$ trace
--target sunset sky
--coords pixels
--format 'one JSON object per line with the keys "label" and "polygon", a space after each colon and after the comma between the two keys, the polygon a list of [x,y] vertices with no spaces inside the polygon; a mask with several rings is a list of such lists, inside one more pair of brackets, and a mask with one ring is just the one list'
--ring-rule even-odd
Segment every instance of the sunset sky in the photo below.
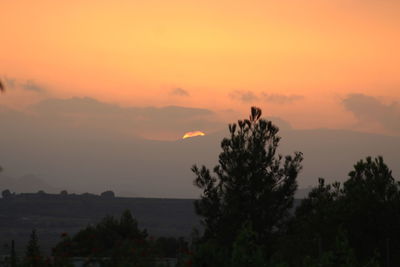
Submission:
{"label": "sunset sky", "polygon": [[[0,2],[0,78],[4,80],[9,90],[0,97],[0,105],[21,111],[32,112],[29,107],[47,99],[87,98],[122,107],[155,107],[176,106],[196,108],[212,111],[216,121],[231,121],[248,114],[250,105],[260,106],[266,116],[279,117],[299,129],[323,128],[348,129],[396,135],[400,135],[400,0],[375,1],[371,0],[302,0],[298,1],[192,0],[148,0],[144,1],[120,0],[55,1],[51,0],[14,0]],[[201,125],[192,124],[188,131],[203,130]],[[160,139],[173,137],[162,134],[154,137]],[[179,139],[185,132],[175,134]]]}

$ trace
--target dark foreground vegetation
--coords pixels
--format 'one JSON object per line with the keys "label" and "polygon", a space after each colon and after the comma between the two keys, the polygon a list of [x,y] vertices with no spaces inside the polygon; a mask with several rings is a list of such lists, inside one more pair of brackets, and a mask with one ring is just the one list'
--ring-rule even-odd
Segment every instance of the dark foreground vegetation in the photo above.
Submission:
{"label": "dark foreground vegetation", "polygon": [[130,198],[105,196],[90,194],[71,194],[64,192],[57,194],[49,194],[42,192],[38,193],[10,194],[0,199],[0,255],[8,254],[11,240],[15,240],[15,250],[18,255],[23,255],[32,229],[36,229],[40,240],[41,250],[48,256],[55,244],[59,242],[60,233],[74,234],[90,224],[95,224],[102,220],[106,215],[120,217],[124,210],[130,210],[138,222],[140,228],[147,229],[151,237],[189,237],[193,228],[199,226],[199,219],[193,208],[193,199]]}
{"label": "dark foreground vegetation", "polygon": [[149,237],[146,230],[141,230],[129,211],[125,211],[119,219],[108,216],[96,224],[90,225],[71,236],[63,234],[59,243],[54,247],[51,258],[45,259],[40,252],[37,236],[33,230],[24,256],[17,259],[12,246],[7,261],[8,266],[73,266],[78,259],[88,266],[164,266],[169,264],[179,266],[258,266],[283,267],[378,266],[400,266],[400,183],[396,181],[381,157],[367,158],[356,163],[343,184],[338,183],[328,184],[321,178],[306,198],[291,212],[303,155],[299,152],[283,157],[276,152],[279,144],[278,129],[271,122],[261,119],[261,109],[252,108],[250,118],[229,126],[229,136],[222,141],[218,164],[210,171],[206,166],[192,168],[196,177],[194,183],[202,191],[201,198],[195,202],[195,210],[202,222],[202,231],[194,232],[190,242],[180,239],[154,239]]}

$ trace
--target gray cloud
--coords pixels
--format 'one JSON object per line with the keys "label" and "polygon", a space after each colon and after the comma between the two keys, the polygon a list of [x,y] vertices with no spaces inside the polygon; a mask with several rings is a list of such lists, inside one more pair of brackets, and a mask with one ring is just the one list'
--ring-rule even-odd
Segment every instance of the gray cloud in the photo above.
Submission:
{"label": "gray cloud", "polygon": [[189,95],[188,91],[185,90],[181,88],[177,88],[173,89],[170,93],[171,95],[182,96],[189,96]]}
{"label": "gray cloud", "polygon": [[6,88],[11,89],[22,89],[28,91],[38,92],[42,92],[46,91],[44,87],[40,85],[33,80],[18,80],[14,78],[10,78],[6,77],[4,80],[5,86]]}
{"label": "gray cloud", "polygon": [[41,86],[36,83],[32,80],[28,80],[20,84],[20,87],[24,89],[25,90],[29,91],[42,92],[46,90]]}
{"label": "gray cloud", "polygon": [[4,84],[6,88],[13,89],[17,88],[16,87],[16,80],[11,78],[5,78],[4,80]]}
{"label": "gray cloud", "polygon": [[304,96],[298,95],[293,95],[275,94],[270,94],[263,92],[262,95],[262,99],[266,100],[265,101],[274,103],[279,104],[285,104],[292,103],[292,102],[300,100],[304,98]]}
{"label": "gray cloud", "polygon": [[230,96],[233,99],[240,100],[241,102],[248,103],[253,102],[259,99],[256,94],[251,91],[244,91],[236,90],[231,93]]}
{"label": "gray cloud", "polygon": [[255,93],[251,91],[242,91],[236,90],[231,93],[230,96],[233,99],[235,99],[245,103],[250,103],[256,101],[262,100],[268,102],[279,104],[286,104],[303,99],[304,97],[300,95],[294,95],[274,94],[270,94],[263,92],[258,95]]}
{"label": "gray cloud", "polygon": [[[128,192],[137,196],[158,197],[174,197],[197,198],[200,192],[192,185],[193,173],[189,170],[193,163],[213,166],[218,159],[220,139],[228,135],[227,123],[243,117],[239,116],[222,123],[214,120],[214,113],[206,109],[194,109],[174,106],[170,107],[124,107],[99,101],[91,98],[72,98],[70,99],[48,99],[31,108],[30,112],[20,112],[0,105],[0,119],[1,123],[0,154],[1,164],[6,170],[5,174],[13,176],[21,176],[27,173],[34,173],[55,187],[83,192],[100,192],[111,189],[117,193]],[[315,183],[317,177],[340,179],[345,178],[352,164],[367,155],[384,155],[386,161],[396,175],[400,174],[399,155],[400,138],[381,135],[360,133],[353,131],[320,129],[316,130],[299,130],[291,129],[277,118],[269,118],[281,128],[279,135],[283,137],[279,147],[279,153],[286,154],[301,150],[305,154],[304,168],[298,180],[301,188]],[[135,138],[131,133],[168,129],[179,136],[187,123],[194,130],[203,130],[199,127],[211,128],[217,126],[224,130],[202,138],[172,142],[152,141]]]}
{"label": "gray cloud", "polygon": [[377,122],[389,130],[400,131],[400,105],[396,102],[389,104],[385,104],[381,102],[375,97],[362,94],[350,94],[344,99],[342,101],[343,106],[349,111],[353,113],[357,119],[358,119],[362,122]]}
{"label": "gray cloud", "polygon": [[66,99],[47,99],[37,104],[31,108],[41,119],[49,121],[52,123],[59,123],[94,129],[101,129],[105,131],[131,133],[142,135],[160,135],[164,134],[173,135],[179,138],[184,132],[195,130],[210,131],[221,128],[223,124],[216,120],[216,117],[213,111],[206,109],[175,106],[157,107],[123,107],[113,104],[101,102],[92,98],[75,98]]}

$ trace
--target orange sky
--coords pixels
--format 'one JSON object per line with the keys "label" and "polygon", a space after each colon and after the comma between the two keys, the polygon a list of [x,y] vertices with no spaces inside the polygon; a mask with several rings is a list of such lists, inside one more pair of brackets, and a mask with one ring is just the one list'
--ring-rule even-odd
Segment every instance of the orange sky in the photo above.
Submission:
{"label": "orange sky", "polygon": [[[327,127],[332,128],[351,128],[358,124],[354,116],[343,108],[340,101],[349,93],[361,93],[377,97],[384,103],[389,104],[400,99],[400,0],[379,1],[367,0],[302,0],[298,1],[234,0],[201,0],[148,0],[144,1],[120,0],[55,1],[51,0],[15,0],[0,2],[0,27],[1,31],[0,54],[0,76],[21,80],[31,80],[45,88],[44,92],[24,92],[15,90],[0,99],[0,103],[17,107],[48,97],[88,96],[107,102],[118,103],[122,105],[149,106],[179,105],[217,110],[233,109],[246,115],[250,105],[260,105],[266,114],[281,117],[297,128]],[[262,93],[269,95],[298,96],[296,100],[286,103],[266,101]],[[258,98],[242,101],[235,94],[249,91]],[[173,95],[170,91],[181,87],[189,95]],[[378,125],[365,130],[383,131]]]}

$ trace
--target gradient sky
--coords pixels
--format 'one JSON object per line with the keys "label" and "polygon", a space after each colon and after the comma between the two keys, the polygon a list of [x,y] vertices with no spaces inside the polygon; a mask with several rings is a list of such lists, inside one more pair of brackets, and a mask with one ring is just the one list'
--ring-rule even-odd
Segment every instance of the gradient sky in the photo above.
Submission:
{"label": "gradient sky", "polygon": [[237,114],[247,114],[251,104],[262,107],[266,115],[283,118],[296,128],[342,128],[399,135],[400,128],[391,126],[400,120],[400,51],[400,1],[346,0],[254,1],[174,0],[148,0],[144,1],[120,0],[55,1],[51,0],[15,0],[0,2],[0,27],[1,31],[0,54],[0,77],[7,80],[10,90],[0,98],[0,104],[20,110],[47,98],[91,97],[102,102],[117,104],[124,107],[159,107],[171,105],[211,109],[222,118],[239,118]]}

